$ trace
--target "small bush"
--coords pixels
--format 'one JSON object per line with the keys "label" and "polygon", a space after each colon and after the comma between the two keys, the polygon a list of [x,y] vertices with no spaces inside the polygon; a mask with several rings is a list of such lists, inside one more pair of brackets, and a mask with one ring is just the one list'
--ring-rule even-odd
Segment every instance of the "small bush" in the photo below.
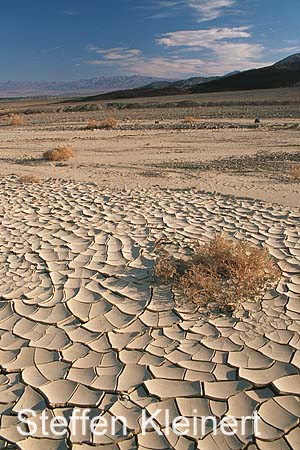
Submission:
{"label": "small bush", "polygon": [[111,117],[103,120],[96,120],[94,119],[92,120],[88,123],[86,128],[91,130],[98,129],[112,129],[117,127],[118,126],[118,122],[115,118]]}
{"label": "small bush", "polygon": [[18,114],[12,114],[10,115],[9,116],[9,125],[14,126],[23,125],[25,122],[25,120],[23,116]]}
{"label": "small bush", "polygon": [[174,260],[171,256],[167,255],[167,256],[162,257],[157,260],[155,268],[155,277],[161,281],[164,282],[175,281],[177,278],[178,272],[177,274],[179,261]]}
{"label": "small bush", "polygon": [[190,124],[192,124],[198,122],[198,119],[192,116],[187,116],[186,118],[185,116],[184,122]]}
{"label": "small bush", "polygon": [[43,155],[44,158],[49,161],[65,161],[71,159],[75,157],[75,152],[72,146],[70,145],[61,145],[54,149],[44,152]]}
{"label": "small bush", "polygon": [[23,183],[39,183],[41,180],[41,178],[35,175],[22,175],[24,176],[20,176],[20,181]]}
{"label": "small bush", "polygon": [[290,170],[289,175],[292,178],[296,180],[300,180],[300,166],[295,166],[297,167],[294,167]]}
{"label": "small bush", "polygon": [[232,241],[222,236],[218,236],[206,244],[202,245],[197,244],[190,261],[176,260],[166,253],[161,257],[159,257],[155,268],[155,276],[160,282],[171,284],[179,290],[188,300],[206,307],[208,311],[217,309],[223,311],[233,311],[239,303],[245,300],[255,300],[269,284],[279,279],[280,271],[267,250],[253,246],[245,241]]}

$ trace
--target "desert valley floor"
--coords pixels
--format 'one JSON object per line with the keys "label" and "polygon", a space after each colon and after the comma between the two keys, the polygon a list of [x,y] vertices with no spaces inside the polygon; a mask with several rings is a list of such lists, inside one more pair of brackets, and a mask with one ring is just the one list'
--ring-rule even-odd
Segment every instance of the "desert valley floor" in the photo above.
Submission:
{"label": "desert valley floor", "polygon": [[[284,89],[278,90],[213,94],[173,97],[164,97],[160,99],[130,100],[117,103],[79,104],[51,102],[42,102],[32,105],[33,101],[5,102],[0,103],[0,175],[31,175],[76,180],[82,182],[95,182],[101,187],[141,188],[155,185],[170,188],[191,188],[245,196],[300,207],[299,178],[289,176],[294,166],[300,167],[299,137],[300,133],[299,119],[300,115],[299,105],[300,89]],[[71,144],[76,152],[76,158],[67,162],[49,163],[42,158],[43,152],[61,144]],[[113,116],[119,121],[118,128],[111,130],[87,130],[86,126],[91,119],[100,119]],[[7,126],[7,111],[25,111],[25,124],[20,127]],[[97,107],[97,111],[80,112],[89,107]],[[257,116],[260,120],[259,125],[253,122]]]}
{"label": "desert valley floor", "polygon": [[[46,449],[161,450],[299,450],[300,440],[300,183],[293,171],[300,163],[299,138],[300,134],[299,107],[294,105],[291,92],[291,105],[284,105],[284,93],[275,100],[283,103],[273,107],[254,104],[249,99],[248,115],[231,105],[222,107],[137,109],[87,112],[49,112],[49,108],[38,114],[28,114],[24,126],[6,126],[4,114],[0,128],[1,150],[0,185],[0,448],[32,450]],[[193,303],[179,301],[171,286],[156,283],[153,277],[157,242],[163,242],[176,258],[188,255],[193,242],[205,243],[220,232],[268,249],[282,272],[277,288],[267,290],[261,301],[244,301],[232,316],[210,316]],[[68,422],[74,407],[91,409],[91,414],[109,418],[124,416],[128,422],[127,435],[122,435],[120,423],[115,434],[73,433],[70,426],[65,437],[45,436],[39,426],[39,416],[46,409],[49,419],[63,415]],[[220,420],[227,414],[238,419],[258,413],[258,430],[248,426],[244,432],[228,436],[207,426],[203,433],[181,436],[167,431],[169,424],[163,413],[166,409],[170,412],[169,420],[180,415],[192,419],[193,411],[200,417],[213,416]],[[43,152],[62,143],[72,144],[77,152],[74,159],[63,163],[47,162],[42,157]],[[36,412],[37,433],[25,438],[19,432],[18,412],[27,408]],[[85,130],[88,119],[109,116],[116,116],[120,124],[113,130]],[[142,410],[152,415],[157,408],[163,412],[155,418],[160,434],[151,429],[141,433]],[[36,176],[38,182],[23,182],[24,175]],[[186,121],[186,116],[197,116],[194,123]],[[253,124],[258,114],[261,123]],[[3,104],[3,113],[10,105]],[[271,108],[276,117],[269,117]]]}

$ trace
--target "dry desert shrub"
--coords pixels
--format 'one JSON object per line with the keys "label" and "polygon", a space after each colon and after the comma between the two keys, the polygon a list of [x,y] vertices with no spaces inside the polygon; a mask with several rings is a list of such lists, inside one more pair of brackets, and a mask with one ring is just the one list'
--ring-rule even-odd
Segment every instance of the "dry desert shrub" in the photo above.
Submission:
{"label": "dry desert shrub", "polygon": [[296,180],[300,180],[300,166],[296,166],[292,168],[289,173],[290,178],[292,178]]}
{"label": "dry desert shrub", "polygon": [[12,126],[14,126],[23,125],[25,122],[25,120],[23,116],[19,114],[12,114],[8,116],[9,121],[8,124]]}
{"label": "dry desert shrub", "polygon": [[190,124],[197,123],[198,121],[198,119],[192,116],[187,116],[186,118],[185,116],[184,122]]}
{"label": "dry desert shrub", "polygon": [[33,175],[23,175],[19,177],[21,182],[24,183],[37,183],[41,182],[41,178],[39,176]]}
{"label": "dry desert shrub", "polygon": [[46,160],[51,161],[65,161],[71,159],[75,157],[75,153],[74,148],[70,145],[61,145],[56,148],[51,150],[49,150],[43,153],[43,156]]}
{"label": "dry desert shrub", "polygon": [[117,127],[118,126],[118,122],[115,118],[111,117],[101,120],[96,120],[94,119],[92,120],[88,123],[86,128],[90,130],[99,129],[112,129]]}
{"label": "dry desert shrub", "polygon": [[233,241],[221,235],[203,245],[197,244],[192,256],[189,261],[177,260],[166,253],[159,257],[155,269],[155,276],[157,280],[175,286],[189,301],[207,307],[207,310],[233,311],[243,300],[255,300],[269,284],[279,279],[280,271],[267,249],[255,247],[245,241]]}
{"label": "dry desert shrub", "polygon": [[163,256],[165,257],[161,257],[157,260],[155,268],[155,277],[159,280],[163,282],[175,281],[177,277],[177,273],[178,267],[179,262],[178,262],[168,255]]}

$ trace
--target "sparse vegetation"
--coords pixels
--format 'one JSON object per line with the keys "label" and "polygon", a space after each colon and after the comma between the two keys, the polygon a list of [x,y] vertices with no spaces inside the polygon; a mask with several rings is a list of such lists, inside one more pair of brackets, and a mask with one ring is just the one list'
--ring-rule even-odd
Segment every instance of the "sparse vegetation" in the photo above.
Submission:
{"label": "sparse vegetation", "polygon": [[300,180],[300,166],[296,166],[292,168],[289,173],[290,178],[294,179],[295,180]]}
{"label": "sparse vegetation", "polygon": [[207,311],[218,310],[225,312],[233,311],[242,300],[254,300],[262,293],[268,284],[279,279],[280,272],[267,249],[255,247],[245,241],[233,241],[223,236],[218,236],[204,245],[196,244],[192,257],[188,261],[178,260],[166,253],[159,257],[155,269],[155,276],[158,281],[174,285],[188,300],[206,307]]}
{"label": "sparse vegetation", "polygon": [[19,114],[10,114],[8,117],[9,121],[8,124],[12,126],[16,126],[23,125],[25,122],[25,120],[23,116]]}
{"label": "sparse vegetation", "polygon": [[51,150],[49,150],[43,153],[43,156],[46,160],[51,161],[65,161],[71,159],[75,157],[75,153],[74,148],[70,145],[61,145],[56,148]]}
{"label": "sparse vegetation", "polygon": [[41,178],[39,176],[33,175],[23,175],[19,177],[21,182],[24,183],[37,183],[41,182]]}
{"label": "sparse vegetation", "polygon": [[101,120],[96,120],[94,119],[89,122],[88,123],[86,128],[90,130],[99,129],[112,129],[117,127],[118,126],[118,122],[115,118],[111,117]]}
{"label": "sparse vegetation", "polygon": [[198,119],[193,116],[187,116],[186,118],[185,116],[184,122],[189,124],[193,124],[198,122]]}

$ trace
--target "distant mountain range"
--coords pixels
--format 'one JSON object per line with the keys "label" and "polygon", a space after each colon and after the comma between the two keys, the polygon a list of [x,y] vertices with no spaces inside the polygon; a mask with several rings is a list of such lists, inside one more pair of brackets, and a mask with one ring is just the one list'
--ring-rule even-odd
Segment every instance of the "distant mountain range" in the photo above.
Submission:
{"label": "distant mountain range", "polygon": [[166,82],[152,83],[139,88],[127,90],[121,90],[100,95],[89,96],[78,100],[83,101],[110,100],[132,98],[161,96],[216,92],[261,89],[290,87],[295,86],[300,86],[300,52],[286,58],[270,66],[239,72],[237,71],[222,77],[205,78],[199,77],[173,82]]}
{"label": "distant mountain range", "polygon": [[276,88],[294,86],[300,86],[300,52],[286,58],[270,66],[241,72],[237,71],[222,76],[208,77],[195,77],[183,80],[174,80],[135,75],[129,76],[98,77],[74,81],[30,82],[0,81],[0,97],[57,96],[79,96],[72,101],[88,101],[107,100],[170,95],[177,95],[197,93]]}
{"label": "distant mountain range", "polygon": [[178,95],[186,93],[189,93],[189,89],[191,89],[195,86],[214,80],[218,79],[220,77],[194,77],[185,80],[171,81],[160,81],[151,83],[138,88],[132,89],[125,89],[108,92],[104,94],[98,94],[90,96],[74,99],[75,102],[80,101],[89,101],[106,100],[121,99],[143,97],[152,97],[166,95]]}
{"label": "distant mountain range", "polygon": [[133,75],[135,76],[123,76],[101,77],[97,77],[89,79],[84,79],[73,81],[43,81],[39,82],[25,81],[0,81],[0,97],[45,96],[68,95],[79,95],[96,93],[103,93],[111,91],[136,88],[147,84],[164,82],[166,79],[152,77]]}
{"label": "distant mountain range", "polygon": [[216,76],[214,77],[194,77],[182,80],[175,81],[162,81],[154,82],[143,87],[149,89],[153,88],[157,89],[166,88],[172,86],[178,88],[182,88],[206,82],[220,78]]}

